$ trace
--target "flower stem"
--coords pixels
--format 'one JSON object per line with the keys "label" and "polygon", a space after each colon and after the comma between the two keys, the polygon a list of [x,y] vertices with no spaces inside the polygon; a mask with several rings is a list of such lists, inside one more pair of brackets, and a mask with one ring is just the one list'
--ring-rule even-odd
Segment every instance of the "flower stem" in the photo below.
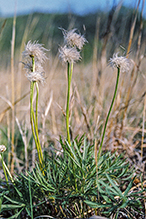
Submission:
{"label": "flower stem", "polygon": [[7,183],[8,183],[8,179],[5,167],[3,158],[3,154],[2,153],[1,157],[3,170],[5,177]]}
{"label": "flower stem", "polygon": [[[8,183],[8,179],[7,174],[8,173],[9,176],[12,183],[14,183],[14,181],[10,172],[8,168],[3,159],[3,155],[0,154],[0,158],[2,161],[2,165],[5,177],[7,183]],[[7,173],[6,172],[7,170]]]}
{"label": "flower stem", "polygon": [[38,127],[38,103],[39,89],[38,84],[39,83],[35,82],[37,92],[36,97],[36,112],[34,120],[34,124],[36,133],[37,140],[39,148],[40,154],[42,160],[43,162],[43,155],[41,146],[39,138]]}
{"label": "flower stem", "polygon": [[35,127],[37,127],[35,119],[34,111],[33,106],[33,98],[34,90],[35,82],[31,82],[30,93],[30,120],[31,124],[32,132],[35,142],[38,154],[38,155],[40,166],[42,166],[42,155],[40,151],[40,145],[39,145],[40,143],[38,141],[39,137],[38,136],[38,129]]}
{"label": "flower stem", "polygon": [[35,72],[35,61],[34,56],[31,56],[32,60],[32,72]]}
{"label": "flower stem", "polygon": [[67,72],[68,82],[68,86],[67,99],[66,114],[66,122],[67,136],[67,140],[70,145],[71,145],[70,135],[69,126],[69,109],[70,95],[70,91],[71,83],[73,68],[73,61],[71,64],[68,62]]}
{"label": "flower stem", "polygon": [[115,89],[112,101],[108,112],[108,115],[107,115],[104,127],[102,136],[101,141],[99,148],[98,155],[98,160],[99,162],[99,158],[101,154],[103,143],[105,135],[107,125],[110,114],[114,103],[117,92],[118,85],[119,81],[120,72],[120,68],[117,68],[118,72],[117,73],[117,77]]}
{"label": "flower stem", "polygon": [[36,125],[38,128],[38,103],[39,89],[37,81],[36,84],[35,82],[37,92],[36,97]]}
{"label": "flower stem", "polygon": [[[31,123],[32,131],[36,146],[38,154],[38,156],[41,169],[42,167],[43,159],[43,155],[40,142],[39,138],[38,129],[38,102],[39,90],[38,83],[36,81],[32,81],[31,83],[30,94],[30,119]],[[36,99],[36,113],[34,113],[33,104],[34,88],[36,85],[36,92],[37,90]],[[35,72],[35,61],[34,56],[30,57],[32,58],[32,72]]]}

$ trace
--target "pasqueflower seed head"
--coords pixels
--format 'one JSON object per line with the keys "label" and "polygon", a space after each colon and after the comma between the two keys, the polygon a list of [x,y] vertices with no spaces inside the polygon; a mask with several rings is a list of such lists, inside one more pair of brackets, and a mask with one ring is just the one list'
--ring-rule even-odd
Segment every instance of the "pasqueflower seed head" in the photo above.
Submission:
{"label": "pasqueflower seed head", "polygon": [[4,153],[2,152],[6,151],[6,147],[4,145],[0,145],[0,153]]}
{"label": "pasqueflower seed head", "polygon": [[49,51],[43,47],[41,43],[40,45],[37,41],[35,41],[32,43],[31,41],[27,41],[29,42],[25,45],[25,49],[22,53],[23,57],[27,59],[30,57],[34,57],[36,61],[40,61],[38,62],[43,63],[47,58],[46,53],[44,52]]}
{"label": "pasqueflower seed head", "polygon": [[120,71],[123,72],[128,72],[130,69],[131,63],[129,59],[125,57],[121,56],[118,56],[118,53],[114,53],[116,54],[113,54],[113,58],[110,58],[109,63],[109,64],[111,67],[120,68]]}
{"label": "pasqueflower seed head", "polygon": [[64,40],[67,45],[73,47],[75,46],[76,47],[80,50],[81,50],[83,46],[87,41],[84,36],[75,32],[76,30],[77,29],[73,29],[69,31],[68,31],[62,28],[61,29],[64,36]]}
{"label": "pasqueflower seed head", "polygon": [[64,47],[60,47],[59,50],[59,56],[62,61],[62,62],[66,63],[67,62],[72,63],[73,61],[73,63],[80,60],[81,58],[80,53],[81,52],[77,51],[76,47],[68,47],[65,45]]}
{"label": "pasqueflower seed head", "polygon": [[41,82],[43,85],[45,81],[44,73],[45,74],[44,72],[31,72],[26,74],[27,79],[31,82]]}
{"label": "pasqueflower seed head", "polygon": [[[29,73],[33,71],[33,67],[32,62],[28,61],[26,63],[22,62],[24,65],[24,69],[25,69],[27,73]],[[38,72],[44,72],[44,70],[41,64],[39,63],[41,62],[36,61],[35,64],[35,71]]]}

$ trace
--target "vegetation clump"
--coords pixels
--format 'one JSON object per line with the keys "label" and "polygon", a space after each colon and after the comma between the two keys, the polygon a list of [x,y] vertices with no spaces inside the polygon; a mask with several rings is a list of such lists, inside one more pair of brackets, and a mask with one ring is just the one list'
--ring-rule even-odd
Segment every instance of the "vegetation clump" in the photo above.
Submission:
{"label": "vegetation clump", "polygon": [[[110,33],[114,24],[118,21],[118,14],[119,9],[113,8],[109,15],[105,35],[100,39],[100,16],[97,20],[97,25],[93,42],[93,50],[89,60],[85,63],[85,57],[84,48],[89,53],[90,38],[86,39],[86,33],[82,34],[70,22],[70,27],[66,29],[55,27],[54,31],[61,30],[64,40],[58,47],[58,52],[56,56],[52,53],[48,59],[51,48],[46,49],[44,45],[51,47],[53,41],[47,41],[47,36],[39,37],[33,28],[35,39],[30,40],[27,34],[28,26],[22,40],[18,74],[19,88],[15,93],[14,78],[14,71],[16,63],[14,62],[15,18],[13,24],[11,55],[11,65],[12,97],[11,101],[5,97],[1,95],[1,99],[9,105],[0,115],[0,122],[6,114],[6,121],[2,122],[7,128],[1,128],[0,160],[2,165],[0,184],[0,217],[5,218],[31,219],[44,218],[89,218],[94,215],[103,216],[111,219],[132,218],[145,219],[145,194],[146,190],[145,161],[145,108],[146,104],[145,91],[137,88],[143,88],[143,79],[139,87],[136,83],[140,83],[139,75],[142,71],[142,62],[145,56],[141,47],[143,45],[142,36],[143,21],[142,16],[143,10],[141,10],[140,28],[137,37],[137,49],[135,54],[130,58],[130,51],[132,43],[135,39],[134,30],[138,13],[136,11],[130,28],[127,50],[122,47],[115,48],[108,44],[112,39]],[[21,101],[25,103],[27,107],[22,113],[18,113]],[[133,109],[137,102],[141,116],[138,124],[138,114]],[[31,14],[32,24],[36,21],[36,27],[39,23]],[[44,38],[47,43],[42,45],[38,42]],[[5,29],[5,21],[0,32],[1,34]],[[24,70],[26,78],[21,79]],[[23,89],[27,90],[26,94],[21,93]],[[63,72],[67,75],[63,81]],[[142,95],[135,97],[135,94],[139,95],[140,90]],[[12,116],[8,113],[12,109]],[[30,88],[27,87],[29,79]],[[23,100],[29,95],[29,99]],[[17,99],[14,98],[16,92]],[[63,105],[65,101],[65,111]],[[110,54],[113,49],[113,55]]]}

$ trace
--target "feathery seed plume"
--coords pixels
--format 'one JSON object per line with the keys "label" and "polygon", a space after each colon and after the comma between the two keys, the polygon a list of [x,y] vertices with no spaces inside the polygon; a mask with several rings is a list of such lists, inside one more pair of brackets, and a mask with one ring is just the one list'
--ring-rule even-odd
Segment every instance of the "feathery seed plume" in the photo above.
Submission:
{"label": "feathery seed plume", "polygon": [[75,32],[76,30],[76,28],[69,31],[66,30],[62,28],[61,29],[64,36],[64,40],[67,45],[73,47],[75,46],[76,47],[80,50],[81,50],[83,46],[87,41],[84,36]]}
{"label": "feathery seed plume", "polygon": [[[42,48],[42,44],[38,44],[37,40],[32,43],[30,40],[25,47],[25,49],[22,53],[22,54],[26,61],[21,63],[25,64],[24,65],[24,69],[26,70],[26,76],[29,81],[37,82],[41,82],[43,85],[45,80],[44,73],[45,75],[44,70],[42,66],[42,64],[47,58],[45,52],[45,51],[49,51],[43,47]],[[32,60],[32,59],[34,58],[34,64]]]}
{"label": "feathery seed plume", "polygon": [[44,53],[47,51],[49,51],[43,47],[42,44],[39,44],[38,41],[34,41],[33,43],[30,41],[29,40],[26,46],[25,45],[25,49],[22,53],[23,57],[27,59],[29,58],[27,57],[33,57],[37,60],[35,61],[40,61],[38,62],[43,63],[47,58],[46,54]]}
{"label": "feathery seed plume", "polygon": [[27,79],[31,82],[33,81],[34,82],[41,82],[43,85],[45,81],[45,76],[44,78],[45,73],[43,72],[31,72],[26,74]]}
{"label": "feathery seed plume", "polygon": [[110,58],[109,63],[109,64],[111,67],[120,68],[120,71],[123,72],[128,72],[130,69],[131,62],[130,61],[128,58],[122,56],[118,56],[118,53],[114,53],[113,56],[113,58]]}
{"label": "feathery seed plume", "polygon": [[[32,62],[28,61],[26,63],[22,62],[24,65],[24,69],[26,69],[26,72],[29,73],[33,71],[33,69]],[[35,62],[35,71],[38,72],[44,72],[44,70],[42,66],[39,62]]]}
{"label": "feathery seed plume", "polygon": [[81,52],[77,51],[76,47],[68,47],[65,45],[64,47],[60,47],[59,50],[59,57],[61,58],[62,62],[66,63],[67,62],[72,63],[73,61],[73,63],[80,60],[81,58],[80,53]]}

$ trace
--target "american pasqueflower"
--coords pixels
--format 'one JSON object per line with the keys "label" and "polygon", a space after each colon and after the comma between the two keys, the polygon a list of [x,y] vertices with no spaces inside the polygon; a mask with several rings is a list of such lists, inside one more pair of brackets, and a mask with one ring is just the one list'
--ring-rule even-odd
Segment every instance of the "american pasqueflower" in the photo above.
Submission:
{"label": "american pasqueflower", "polygon": [[109,64],[111,67],[120,68],[120,71],[123,72],[127,72],[131,69],[130,68],[131,63],[129,59],[123,56],[118,56],[118,53],[114,53],[112,58],[110,58],[109,63]]}
{"label": "american pasqueflower", "polygon": [[27,77],[29,81],[34,82],[41,82],[43,85],[45,80],[44,73],[45,75],[44,70],[42,66],[42,64],[47,58],[45,51],[49,51],[43,47],[41,43],[40,45],[37,41],[34,41],[33,43],[30,41],[26,44],[25,49],[22,53],[23,57],[25,60],[25,62],[21,62],[24,64],[24,68],[26,71],[26,77]]}
{"label": "american pasqueflower", "polygon": [[74,47],[74,46],[78,48],[80,50],[81,50],[83,46],[87,41],[84,36],[75,32],[76,30],[76,28],[72,29],[73,30],[68,31],[62,28],[61,27],[62,32],[63,32],[65,44],[67,44],[69,46]]}
{"label": "american pasqueflower", "polygon": [[22,53],[23,57],[27,59],[30,57],[34,57],[36,61],[40,61],[38,62],[43,63],[47,58],[46,53],[44,52],[49,51],[43,47],[42,44],[39,44],[38,41],[34,41],[33,44],[31,41],[27,41],[29,42],[25,45],[25,49]]}
{"label": "american pasqueflower", "polygon": [[64,46],[59,48],[59,56],[62,61],[62,62],[66,63],[67,62],[72,63],[73,61],[73,63],[80,60],[81,58],[80,53],[81,52],[77,51],[76,47],[67,47],[66,45]]}

